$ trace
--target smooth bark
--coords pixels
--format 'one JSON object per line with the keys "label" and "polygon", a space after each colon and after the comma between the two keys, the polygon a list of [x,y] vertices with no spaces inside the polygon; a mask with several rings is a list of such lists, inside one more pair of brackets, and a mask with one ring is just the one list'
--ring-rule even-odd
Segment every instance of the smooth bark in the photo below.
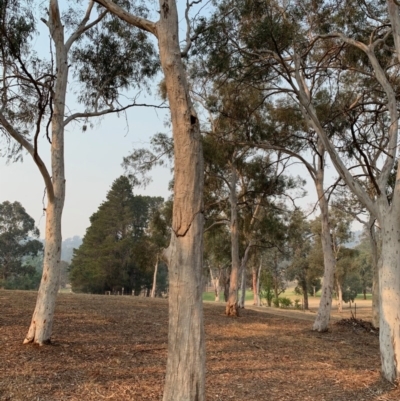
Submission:
{"label": "smooth bark", "polygon": [[338,305],[338,312],[340,312],[340,314],[343,310],[343,298],[342,287],[340,282],[338,278],[336,278],[337,299]]}
{"label": "smooth bark", "polygon": [[231,165],[230,195],[230,201],[231,219],[230,223],[231,241],[231,264],[232,262],[229,286],[229,294],[225,312],[227,316],[239,316],[238,301],[238,289],[239,267],[240,262],[239,255],[239,236],[238,223],[237,200],[236,186],[237,182],[237,174],[235,166]]}
{"label": "smooth bark", "polygon": [[368,234],[371,251],[371,259],[373,272],[372,295],[372,323],[374,327],[379,328],[379,311],[380,307],[379,286],[379,263],[380,259],[378,255],[378,247],[376,235],[375,219],[372,215],[369,220],[368,229]]}
{"label": "smooth bark", "polygon": [[330,318],[334,281],[334,275],[336,262],[333,251],[332,240],[330,232],[328,204],[323,186],[324,180],[324,149],[321,143],[319,141],[319,156],[318,168],[315,181],[321,214],[321,240],[324,257],[324,271],[320,302],[316,318],[313,325],[313,330],[321,332],[328,330],[328,326]]}
{"label": "smooth bark", "polygon": [[31,322],[24,344],[33,342],[42,345],[50,342],[51,338],[56,300],[59,287],[62,234],[61,233],[61,220],[65,197],[64,148],[64,119],[68,72],[68,50],[64,43],[64,29],[60,17],[57,0],[51,0],[50,4],[48,24],[55,48],[56,71],[57,75],[54,91],[53,116],[51,122],[51,188],[49,197],[49,190],[47,186],[48,202],[46,209],[46,223],[43,271],[36,304]]}
{"label": "smooth bark", "polygon": [[245,305],[246,283],[246,273],[247,263],[249,258],[250,250],[252,246],[252,242],[250,242],[246,248],[244,255],[242,259],[240,268],[241,276],[241,292],[239,302],[239,307],[244,309]]}
{"label": "smooth bark", "polygon": [[155,298],[156,296],[156,295],[157,277],[159,261],[159,256],[157,253],[156,259],[155,270],[154,270],[152,287],[150,297]]}

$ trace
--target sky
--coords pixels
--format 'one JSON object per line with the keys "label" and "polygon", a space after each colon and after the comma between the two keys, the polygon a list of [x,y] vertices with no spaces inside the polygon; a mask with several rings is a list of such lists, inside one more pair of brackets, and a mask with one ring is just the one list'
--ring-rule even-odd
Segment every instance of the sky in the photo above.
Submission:
{"label": "sky", "polygon": [[[76,235],[83,236],[89,224],[89,218],[105,199],[113,181],[124,173],[121,163],[123,157],[128,155],[134,148],[148,147],[151,136],[159,132],[170,133],[170,128],[164,126],[169,111],[150,108],[131,108],[124,116],[108,115],[100,119],[93,119],[94,127],[83,132],[80,125],[72,123],[66,127],[65,140],[66,197],[62,225],[63,240]],[[34,218],[43,238],[45,225],[44,207],[44,182],[37,168],[29,155],[25,153],[23,162],[10,163],[4,158],[0,158],[0,202],[7,200],[12,202],[17,201],[23,205],[28,213]],[[157,167],[152,173],[153,181],[145,188],[134,188],[134,194],[169,197],[168,185],[171,178],[170,168]],[[309,195],[298,203],[308,211],[314,209],[316,197],[315,190],[309,179],[306,169],[297,163],[292,169],[293,174],[309,180],[305,187]],[[40,140],[39,149],[42,157],[48,166],[50,153],[47,141],[43,136]],[[48,42],[43,34],[36,41],[36,47],[39,52],[48,50]],[[147,95],[141,97],[141,102],[160,104],[160,99],[155,96]],[[72,111],[78,111],[82,109],[71,97],[67,104]],[[160,77],[153,81],[154,87],[159,83]],[[183,2],[179,2],[181,16]]]}

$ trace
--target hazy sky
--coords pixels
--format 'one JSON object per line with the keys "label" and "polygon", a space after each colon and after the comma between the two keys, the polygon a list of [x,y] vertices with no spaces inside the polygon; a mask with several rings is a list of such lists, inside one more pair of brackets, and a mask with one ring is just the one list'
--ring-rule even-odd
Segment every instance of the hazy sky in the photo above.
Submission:
{"label": "hazy sky", "polygon": [[[113,181],[124,173],[121,166],[122,158],[127,155],[135,148],[147,147],[150,136],[158,132],[170,132],[164,125],[168,111],[150,108],[134,108],[127,111],[126,116],[109,115],[100,119],[91,120],[95,126],[83,133],[80,125],[72,123],[67,128],[65,136],[66,198],[63,216],[63,239],[76,235],[83,236],[89,224],[89,218],[104,200]],[[43,208],[44,182],[30,156],[26,153],[23,162],[7,164],[5,159],[0,159],[0,203],[6,200],[20,202],[35,220],[44,238],[44,220]],[[169,168],[157,168],[153,173],[153,182],[145,189],[135,189],[134,194],[169,197],[168,184],[171,178]],[[311,210],[316,199],[315,190],[310,182],[306,186],[309,196],[299,203],[307,210]],[[39,148],[40,154],[49,166],[49,147],[46,140],[42,136]],[[39,52],[47,51],[48,47],[47,35],[42,36],[35,41]],[[294,174],[298,174],[309,181],[306,170],[297,164],[292,170]],[[141,102],[159,104],[161,100],[147,96],[147,98],[142,97]],[[83,109],[72,101],[68,101],[68,106],[76,111]],[[158,84],[159,78],[153,84]]]}

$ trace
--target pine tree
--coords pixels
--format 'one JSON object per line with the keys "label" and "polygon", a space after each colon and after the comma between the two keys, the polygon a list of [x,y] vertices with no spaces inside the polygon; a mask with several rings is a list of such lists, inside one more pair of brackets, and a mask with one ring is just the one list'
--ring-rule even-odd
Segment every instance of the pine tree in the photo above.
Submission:
{"label": "pine tree", "polygon": [[150,289],[151,283],[152,256],[148,249],[148,241],[145,233],[149,220],[152,208],[157,207],[163,202],[162,198],[155,198],[139,196],[134,196],[131,185],[126,177],[122,176],[114,181],[105,201],[100,206],[97,212],[92,215],[90,219],[91,224],[84,237],[81,247],[74,251],[74,255],[71,263],[70,274],[71,283],[75,291],[102,293],[106,291],[118,291],[123,287],[126,292],[140,292],[143,286]]}

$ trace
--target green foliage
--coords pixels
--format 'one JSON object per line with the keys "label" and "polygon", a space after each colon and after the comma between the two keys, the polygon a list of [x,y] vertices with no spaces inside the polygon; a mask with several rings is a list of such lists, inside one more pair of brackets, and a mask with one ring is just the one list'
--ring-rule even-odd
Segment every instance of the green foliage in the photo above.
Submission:
{"label": "green foliage", "polygon": [[283,308],[285,309],[290,307],[293,306],[293,303],[291,299],[286,297],[279,297],[278,299],[278,303],[279,307]]}
{"label": "green foliage", "polygon": [[[159,69],[159,61],[156,50],[147,33],[122,21],[112,13],[108,13],[101,21],[83,35],[79,47],[76,47],[72,53],[72,60],[75,74],[81,84],[78,100],[87,106],[97,109],[108,108],[111,104],[117,107],[120,93],[128,88],[145,86],[148,80],[155,76]],[[147,16],[147,9],[142,5],[131,4],[127,1],[124,6],[129,6],[136,15]]]}
{"label": "green foliage", "polygon": [[161,207],[164,199],[158,198],[132,195],[132,187],[127,178],[123,176],[115,180],[107,195],[107,199],[90,218],[91,224],[87,230],[80,248],[74,251],[74,255],[70,268],[70,279],[74,291],[99,293],[116,290],[124,287],[125,293],[134,290],[137,294],[144,288],[151,289],[152,275],[160,243],[152,242],[146,232],[149,227],[153,212]]}
{"label": "green foliage", "polygon": [[363,289],[359,274],[357,272],[353,271],[346,275],[346,277],[342,285],[342,293],[343,301],[347,303],[347,302],[352,301],[353,303],[359,293],[361,293]]}
{"label": "green foliage", "polygon": [[273,278],[271,273],[267,271],[263,271],[261,272],[260,283],[260,295],[261,299],[265,299],[267,301],[267,305],[271,307],[272,300],[274,299],[273,284]]}
{"label": "green foliage", "polygon": [[40,280],[40,272],[35,268],[34,260],[43,252],[43,244],[39,241],[31,237],[39,237],[39,231],[35,226],[34,220],[27,214],[25,210],[19,202],[10,203],[8,200],[0,204],[0,285],[6,288],[21,289],[33,289],[37,288]]}

